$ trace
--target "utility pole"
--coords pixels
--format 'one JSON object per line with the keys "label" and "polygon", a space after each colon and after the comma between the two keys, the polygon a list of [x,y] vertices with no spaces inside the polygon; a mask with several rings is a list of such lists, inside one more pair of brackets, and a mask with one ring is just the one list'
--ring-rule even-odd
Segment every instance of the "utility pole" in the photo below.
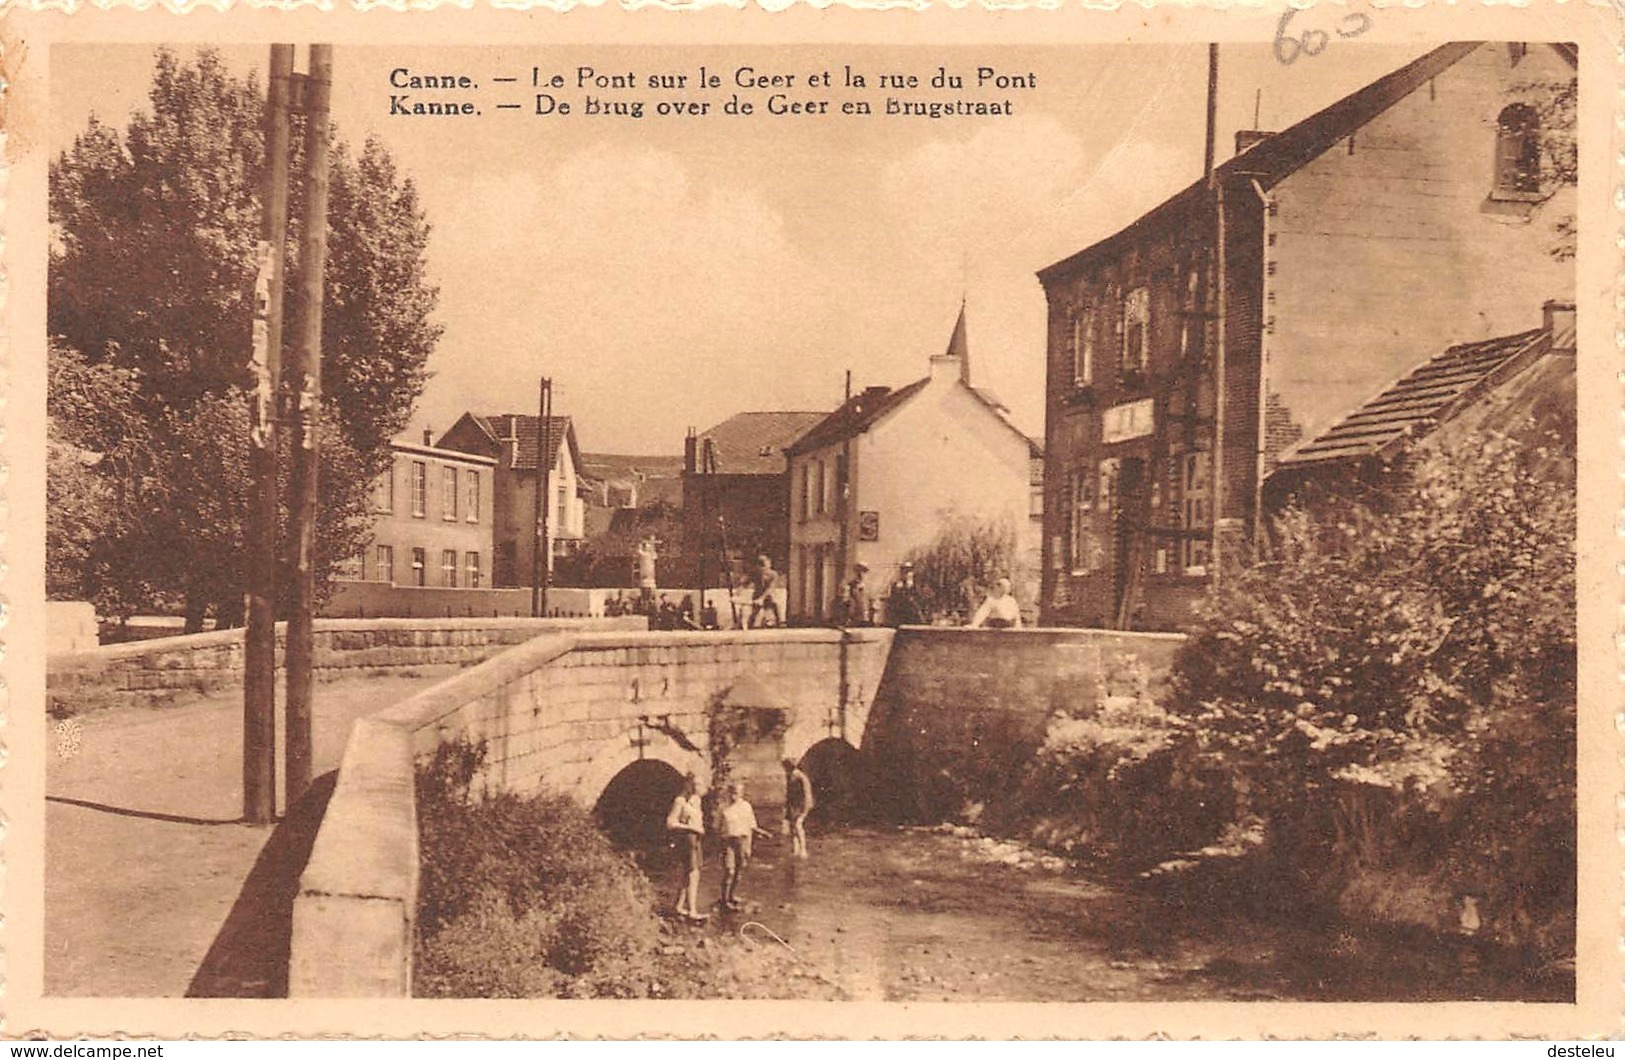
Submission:
{"label": "utility pole", "polygon": [[1209,562],[1210,585],[1216,588],[1220,583],[1224,563],[1222,525],[1224,514],[1224,455],[1226,420],[1226,231],[1224,189],[1213,165],[1219,80],[1219,45],[1209,44],[1207,143],[1206,180],[1213,196],[1215,246],[1211,279],[1213,295],[1212,310],[1214,385],[1213,449],[1209,463],[1212,533]]}
{"label": "utility pole", "polygon": [[269,824],[275,817],[275,692],[276,663],[275,615],[278,509],[278,389],[280,376],[289,159],[288,85],[293,63],[293,45],[277,44],[270,47],[267,105],[264,118],[265,162],[261,189],[262,223],[255,287],[251,361],[255,387],[250,402],[249,504],[245,529],[247,614],[246,619],[243,727],[243,820],[251,824]]}
{"label": "utility pole", "polygon": [[322,329],[329,183],[328,158],[330,135],[329,108],[332,74],[332,46],[314,44],[309,47],[310,72],[300,80],[305,128],[304,208],[298,301],[299,340],[288,368],[292,396],[293,456],[291,480],[293,532],[290,549],[295,582],[294,605],[288,621],[286,710],[287,722],[285,777],[287,806],[292,807],[308,788],[311,780],[311,731],[314,670],[313,615],[315,604],[315,528],[317,508],[322,357]]}
{"label": "utility pole", "polygon": [[847,570],[849,546],[849,511],[851,436],[857,419],[851,406],[852,392],[852,375],[849,368],[845,374],[843,409],[844,418],[842,447],[838,468],[838,493],[837,500],[838,534],[837,563],[839,584],[844,586]]}
{"label": "utility pole", "polygon": [[549,484],[551,465],[545,461],[551,450],[550,441],[551,429],[552,383],[549,377],[540,380],[538,427],[537,480],[534,513],[535,533],[532,552],[532,617],[543,617],[546,613],[548,584],[551,571],[551,551],[548,540]]}

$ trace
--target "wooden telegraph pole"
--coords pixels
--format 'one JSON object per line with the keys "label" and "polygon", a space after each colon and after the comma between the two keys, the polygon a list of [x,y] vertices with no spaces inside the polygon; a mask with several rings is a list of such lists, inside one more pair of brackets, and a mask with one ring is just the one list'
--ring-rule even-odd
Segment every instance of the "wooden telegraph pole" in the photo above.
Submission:
{"label": "wooden telegraph pole", "polygon": [[317,507],[322,356],[322,320],[329,181],[328,158],[330,135],[329,108],[332,74],[332,47],[312,44],[309,49],[310,71],[302,80],[302,111],[305,116],[305,194],[298,302],[299,341],[289,365],[289,380],[293,398],[292,535],[290,550],[295,579],[295,598],[287,632],[287,719],[286,800],[290,808],[303,795],[311,780],[311,719],[313,687],[313,615],[315,604],[314,546]]}
{"label": "wooden telegraph pole", "polygon": [[547,496],[551,466],[545,459],[550,452],[552,385],[550,378],[542,378],[540,382],[538,427],[537,477],[534,518],[535,535],[532,552],[532,617],[544,617],[546,613],[551,552],[547,542],[550,503]]}
{"label": "wooden telegraph pole", "polygon": [[245,528],[247,614],[246,618],[243,729],[243,820],[250,824],[267,824],[275,818],[275,687],[276,665],[275,614],[278,508],[278,392],[280,375],[289,159],[288,91],[293,62],[293,45],[277,44],[270,47],[268,94],[264,120],[265,160],[261,189],[262,227],[257,256],[251,362],[254,388],[250,401],[249,504]]}

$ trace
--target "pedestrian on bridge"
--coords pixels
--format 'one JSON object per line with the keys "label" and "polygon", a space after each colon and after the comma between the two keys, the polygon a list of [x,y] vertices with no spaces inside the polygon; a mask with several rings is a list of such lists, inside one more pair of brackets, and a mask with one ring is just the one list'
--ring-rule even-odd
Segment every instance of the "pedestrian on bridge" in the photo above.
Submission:
{"label": "pedestrian on bridge", "polygon": [[684,886],[678,895],[675,905],[677,915],[691,922],[703,922],[708,914],[701,913],[698,906],[700,875],[703,862],[702,839],[705,829],[703,808],[695,775],[691,773],[685,777],[682,789],[676,798],[667,816],[666,825],[674,846],[678,850],[685,874]]}
{"label": "pedestrian on bridge", "polygon": [[1019,604],[1013,594],[1011,578],[1000,576],[996,581],[969,624],[971,628],[1020,628],[1022,624]]}

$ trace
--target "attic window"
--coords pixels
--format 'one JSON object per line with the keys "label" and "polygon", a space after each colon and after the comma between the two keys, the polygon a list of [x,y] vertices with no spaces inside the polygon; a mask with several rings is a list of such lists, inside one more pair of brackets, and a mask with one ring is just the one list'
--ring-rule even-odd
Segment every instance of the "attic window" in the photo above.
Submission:
{"label": "attic window", "polygon": [[1538,200],[1541,192],[1541,164],[1540,119],[1535,109],[1527,104],[1514,103],[1501,110],[1497,123],[1496,149],[1493,199],[1520,201]]}

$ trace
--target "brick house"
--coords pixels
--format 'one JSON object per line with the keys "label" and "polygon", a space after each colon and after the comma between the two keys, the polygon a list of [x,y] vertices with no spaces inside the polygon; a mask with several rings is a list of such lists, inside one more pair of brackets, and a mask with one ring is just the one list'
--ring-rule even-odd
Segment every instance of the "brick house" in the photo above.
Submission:
{"label": "brick house", "polygon": [[705,559],[707,584],[719,584],[721,559],[725,553],[731,574],[738,576],[749,570],[756,555],[768,554],[779,571],[787,570],[790,546],[790,504],[789,463],[784,451],[828,416],[828,412],[784,411],[745,411],[686,439],[682,483],[684,535],[690,553]]}
{"label": "brick house", "polygon": [[1264,517],[1266,480],[1296,448],[1322,435],[1436,351],[1520,333],[1549,299],[1573,299],[1573,265],[1554,252],[1575,212],[1574,185],[1554,175],[1546,149],[1551,137],[1574,129],[1543,129],[1542,101],[1575,78],[1576,52],[1563,44],[1452,43],[1442,46],[1281,132],[1239,132],[1236,155],[1123,230],[1039,272],[1048,303],[1042,620],[1055,624],[1180,629],[1216,571],[1215,552],[1239,561]]}
{"label": "brick house", "polygon": [[525,587],[532,584],[533,544],[538,532],[537,504],[538,466],[546,466],[547,540],[542,550],[552,571],[560,558],[572,556],[584,541],[584,503],[578,473],[583,462],[570,416],[551,416],[544,431],[540,417],[514,414],[481,416],[466,412],[438,441],[439,448],[490,457],[494,462],[492,539],[494,544],[493,583],[496,587]]}
{"label": "brick house", "polygon": [[[803,623],[829,620],[842,585],[858,561],[869,566],[868,586],[878,612],[907,552],[931,544],[950,515],[1006,522],[1015,529],[1018,553],[1012,574],[1025,604],[1034,596],[1021,568],[1036,565],[1039,524],[1034,520],[1033,480],[1043,450],[1012,423],[1003,404],[986,390],[972,386],[963,309],[945,352],[931,357],[929,375],[900,388],[870,387],[854,396],[785,450],[789,463],[789,565],[787,569],[789,618]],[[846,522],[844,569],[841,553],[843,514]],[[842,481],[847,482],[846,503],[841,502]]]}

